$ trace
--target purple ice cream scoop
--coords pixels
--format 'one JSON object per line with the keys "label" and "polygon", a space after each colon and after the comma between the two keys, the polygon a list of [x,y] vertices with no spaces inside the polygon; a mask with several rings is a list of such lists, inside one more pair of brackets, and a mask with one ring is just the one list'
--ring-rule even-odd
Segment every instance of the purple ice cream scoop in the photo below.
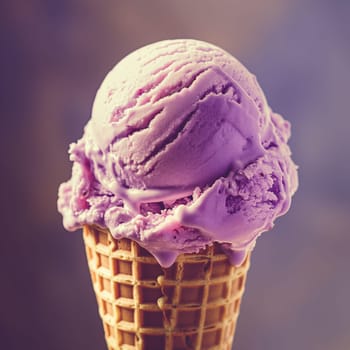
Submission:
{"label": "purple ice cream scoop", "polygon": [[242,64],[222,49],[204,42],[193,40],[168,40],[149,45],[130,54],[116,65],[106,77],[96,95],[91,118],[85,128],[83,137],[70,147],[70,158],[73,163],[72,178],[59,187],[58,209],[62,213],[66,229],[74,230],[86,224],[108,228],[115,238],[125,237],[135,240],[155,256],[162,266],[169,267],[180,253],[195,252],[218,241],[230,257],[233,264],[240,264],[261,233],[271,228],[275,219],[287,211],[298,184],[296,167],[292,160],[287,142],[290,135],[290,125],[279,115],[272,112],[256,79]]}

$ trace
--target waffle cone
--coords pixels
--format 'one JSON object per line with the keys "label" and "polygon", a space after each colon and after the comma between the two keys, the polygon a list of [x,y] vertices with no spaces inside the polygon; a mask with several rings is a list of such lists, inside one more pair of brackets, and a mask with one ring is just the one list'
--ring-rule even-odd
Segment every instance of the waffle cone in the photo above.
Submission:
{"label": "waffle cone", "polygon": [[121,349],[130,350],[171,350],[190,349],[227,350],[231,349],[249,264],[249,255],[241,267],[235,267],[230,264],[227,257],[221,250],[219,245],[214,245],[196,254],[181,254],[170,268],[162,268],[152,255],[135,242],[128,239],[115,240],[106,230],[85,225],[83,233],[89,267],[103,325],[108,349],[113,350]]}

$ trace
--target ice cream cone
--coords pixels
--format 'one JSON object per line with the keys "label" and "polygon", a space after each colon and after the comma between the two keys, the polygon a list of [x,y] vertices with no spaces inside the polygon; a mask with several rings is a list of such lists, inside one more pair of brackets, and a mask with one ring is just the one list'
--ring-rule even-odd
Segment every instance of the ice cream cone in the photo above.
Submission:
{"label": "ice cream cone", "polygon": [[152,255],[135,242],[128,239],[115,240],[106,230],[91,226],[84,226],[83,233],[91,276],[104,328],[108,350],[127,349],[153,350],[190,349],[231,350],[232,343],[250,261],[249,255],[240,267],[232,266],[227,257],[216,244],[197,254],[181,254],[170,268],[162,268]]}

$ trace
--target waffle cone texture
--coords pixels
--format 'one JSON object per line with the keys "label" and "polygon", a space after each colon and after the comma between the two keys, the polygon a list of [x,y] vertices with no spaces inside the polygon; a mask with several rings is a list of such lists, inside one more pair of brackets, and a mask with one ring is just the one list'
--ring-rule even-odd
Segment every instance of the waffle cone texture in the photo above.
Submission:
{"label": "waffle cone texture", "polygon": [[227,257],[216,244],[196,254],[181,254],[170,268],[162,268],[152,255],[134,241],[127,239],[115,240],[108,231],[92,226],[84,226],[83,233],[89,268],[105,333],[108,350],[182,350],[186,349],[231,350],[237,320],[250,262],[250,255],[240,267],[232,266]]}

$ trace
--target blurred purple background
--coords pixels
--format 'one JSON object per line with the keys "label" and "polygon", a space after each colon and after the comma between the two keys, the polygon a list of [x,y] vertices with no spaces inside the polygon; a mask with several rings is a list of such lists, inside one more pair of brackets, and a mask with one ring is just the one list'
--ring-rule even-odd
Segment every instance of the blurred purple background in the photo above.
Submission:
{"label": "blurred purple background", "polygon": [[258,78],[273,109],[282,114],[293,123],[292,147],[294,160],[300,165],[300,189],[287,216],[277,221],[275,228],[258,240],[243,302],[235,342],[235,349],[295,349],[342,350],[350,348],[350,253],[350,191],[349,112],[350,50],[349,1],[316,0],[214,1],[154,1],[30,0],[2,1],[0,6],[1,112],[1,217],[3,225],[3,238],[0,245],[0,348],[8,350],[105,349],[104,338],[90,281],[80,232],[70,233],[64,231],[56,206],[57,184],[69,178],[71,166],[66,155],[69,143],[78,139],[89,116],[95,92],[108,70],[127,53],[148,43],[169,38],[189,37],[205,40],[221,46],[241,60]]}

